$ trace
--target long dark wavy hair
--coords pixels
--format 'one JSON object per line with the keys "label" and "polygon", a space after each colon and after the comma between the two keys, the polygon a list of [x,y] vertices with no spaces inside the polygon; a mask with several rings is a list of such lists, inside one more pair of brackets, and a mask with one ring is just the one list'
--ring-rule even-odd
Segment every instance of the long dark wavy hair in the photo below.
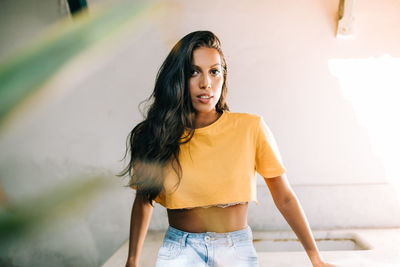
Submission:
{"label": "long dark wavy hair", "polygon": [[189,79],[191,75],[194,50],[201,47],[214,48],[218,51],[221,58],[224,79],[220,98],[216,106],[216,112],[221,113],[229,108],[226,102],[227,86],[226,82],[227,76],[227,68],[225,58],[221,49],[221,44],[216,35],[209,31],[195,31],[184,36],[172,49],[161,66],[157,74],[154,89],[149,98],[145,100],[149,105],[144,115],[144,120],[135,126],[128,136],[126,144],[125,158],[129,149],[130,155],[130,160],[126,168],[116,176],[124,176],[128,173],[130,177],[130,182],[128,186],[135,186],[138,193],[150,204],[164,188],[164,168],[167,164],[171,164],[179,179],[178,185],[182,176],[182,169],[178,158],[181,144],[189,142],[194,133],[195,110],[192,105],[189,88]]}

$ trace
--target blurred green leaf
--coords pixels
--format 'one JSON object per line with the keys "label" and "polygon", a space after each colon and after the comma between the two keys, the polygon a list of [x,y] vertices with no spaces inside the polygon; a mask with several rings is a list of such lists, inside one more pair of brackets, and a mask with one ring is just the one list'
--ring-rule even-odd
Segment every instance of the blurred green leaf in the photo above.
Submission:
{"label": "blurred green leaf", "polygon": [[[84,51],[95,46],[100,42],[110,38],[127,23],[133,22],[138,25],[141,16],[151,9],[154,1],[130,1],[115,3],[96,13],[85,12],[78,16],[74,20],[66,19],[38,42],[29,46],[0,65],[0,126],[12,109],[17,108],[18,104],[31,95],[43,84],[53,76],[66,63]],[[100,176],[95,177],[85,177],[59,186],[36,197],[26,199],[18,203],[12,203],[7,206],[0,206],[0,243],[6,242],[12,238],[23,234],[31,228],[76,212],[83,208],[100,192],[110,185],[110,180]]]}
{"label": "blurred green leaf", "polygon": [[78,18],[71,21],[69,18],[59,24],[57,28],[51,34],[44,36],[40,42],[30,46],[13,57],[0,66],[0,124],[8,112],[12,109],[26,97],[31,94],[41,85],[55,74],[64,64],[83,51],[95,45],[99,42],[109,37],[122,26],[128,22],[140,18],[140,16],[150,9],[152,1],[145,1],[130,1],[114,3],[101,11],[94,14],[83,12]]}
{"label": "blurred green leaf", "polygon": [[110,177],[95,176],[78,179],[59,185],[51,191],[47,191],[38,196],[23,200],[16,204],[6,207],[0,208],[0,243],[18,235],[22,235],[28,230],[36,226],[41,225],[51,218],[52,222],[64,216],[70,215],[71,213],[75,214],[86,206],[100,193],[105,191],[105,189],[110,187],[111,181]]}

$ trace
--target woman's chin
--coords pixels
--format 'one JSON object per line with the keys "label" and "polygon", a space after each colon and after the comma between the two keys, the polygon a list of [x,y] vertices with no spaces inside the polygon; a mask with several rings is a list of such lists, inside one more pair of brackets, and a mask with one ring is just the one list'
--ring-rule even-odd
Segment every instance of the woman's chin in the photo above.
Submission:
{"label": "woman's chin", "polygon": [[216,110],[215,106],[210,106],[208,107],[200,107],[202,108],[195,107],[196,113],[205,113],[214,112]]}

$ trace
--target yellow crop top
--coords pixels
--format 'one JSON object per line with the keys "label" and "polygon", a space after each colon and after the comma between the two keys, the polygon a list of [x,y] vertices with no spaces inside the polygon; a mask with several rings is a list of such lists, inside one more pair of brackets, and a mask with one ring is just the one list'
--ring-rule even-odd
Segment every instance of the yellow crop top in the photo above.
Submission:
{"label": "yellow crop top", "polygon": [[[168,163],[165,172],[164,190],[156,197],[155,201],[165,207],[171,209],[178,209],[226,203],[255,201],[258,206],[256,191],[256,171],[265,178],[270,178],[279,176],[286,172],[276,143],[272,133],[261,116],[245,113],[232,113],[225,110],[218,120],[208,126],[196,129],[193,138],[187,143],[180,146],[179,160],[182,168],[182,175],[179,187],[175,186],[178,181],[177,175]],[[135,189],[135,186],[130,186]]]}

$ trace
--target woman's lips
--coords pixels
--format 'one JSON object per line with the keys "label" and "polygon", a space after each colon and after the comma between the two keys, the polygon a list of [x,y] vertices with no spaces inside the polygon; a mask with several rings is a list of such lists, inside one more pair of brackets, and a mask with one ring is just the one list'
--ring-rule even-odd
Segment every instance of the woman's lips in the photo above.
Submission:
{"label": "woman's lips", "polygon": [[210,102],[212,97],[214,96],[209,96],[206,98],[205,99],[203,95],[203,98],[200,97],[202,96],[199,96],[197,97],[200,102],[206,104]]}

